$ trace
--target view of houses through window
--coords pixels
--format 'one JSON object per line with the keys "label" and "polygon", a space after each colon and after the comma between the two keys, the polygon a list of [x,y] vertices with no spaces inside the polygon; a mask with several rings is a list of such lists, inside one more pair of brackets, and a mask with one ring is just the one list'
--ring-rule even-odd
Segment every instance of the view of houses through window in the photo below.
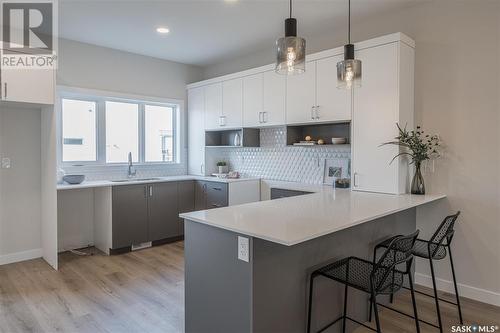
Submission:
{"label": "view of houses through window", "polygon": [[99,98],[62,98],[61,103],[61,146],[61,154],[62,162],[67,163],[78,162],[82,164],[90,163],[105,164],[128,163],[128,153],[132,153],[133,163],[164,163],[173,162],[177,159],[175,155],[176,133],[175,124],[177,105],[150,103],[143,101],[134,101]]}

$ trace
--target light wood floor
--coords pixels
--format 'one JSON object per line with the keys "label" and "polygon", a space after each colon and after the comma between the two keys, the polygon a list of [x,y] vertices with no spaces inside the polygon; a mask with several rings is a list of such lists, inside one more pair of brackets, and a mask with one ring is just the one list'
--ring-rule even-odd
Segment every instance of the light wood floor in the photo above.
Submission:
{"label": "light wood floor", "polygon": [[[40,259],[0,266],[0,332],[167,332],[183,332],[184,303],[183,296],[183,243],[179,242],[127,254],[108,257],[97,253],[93,256],[81,257],[67,252],[60,256],[60,270],[56,272]],[[464,316],[467,322],[492,325],[500,325],[500,308],[464,299],[463,304]],[[383,309],[381,315],[383,331],[391,333],[414,332],[413,321]],[[424,297],[418,297],[419,313],[423,318],[430,320],[435,319],[433,301]],[[396,307],[406,311],[411,311],[411,304],[407,292],[396,297]],[[442,304],[442,310],[447,326],[456,321],[456,312],[453,307]],[[423,332],[438,332],[433,328],[422,325]],[[360,328],[355,333],[371,332]]]}

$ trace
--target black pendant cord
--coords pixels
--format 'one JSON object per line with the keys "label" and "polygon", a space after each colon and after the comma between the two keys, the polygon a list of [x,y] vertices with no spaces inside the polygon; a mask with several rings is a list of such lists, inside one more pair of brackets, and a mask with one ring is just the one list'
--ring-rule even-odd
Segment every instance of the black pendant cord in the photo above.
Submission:
{"label": "black pendant cord", "polygon": [[289,1],[289,6],[290,16],[288,17],[292,18],[292,0]]}
{"label": "black pendant cord", "polygon": [[351,0],[348,0],[348,44],[351,44]]}

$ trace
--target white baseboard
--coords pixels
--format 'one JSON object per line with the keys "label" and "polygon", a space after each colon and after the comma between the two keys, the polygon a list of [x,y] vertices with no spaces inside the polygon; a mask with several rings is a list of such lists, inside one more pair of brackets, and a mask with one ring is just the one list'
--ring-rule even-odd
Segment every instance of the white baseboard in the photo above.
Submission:
{"label": "white baseboard", "polygon": [[43,257],[42,256],[42,248],[25,251],[7,254],[5,255],[0,255],[0,265],[8,264],[22,261],[34,259]]}
{"label": "white baseboard", "polygon": [[[460,296],[468,298],[496,306],[500,306],[500,293],[495,292],[474,287],[459,283],[457,284]],[[436,282],[438,290],[452,294],[455,294],[453,283],[454,282],[438,278]],[[415,283],[427,287],[432,288],[432,281],[431,276],[419,273],[415,273]]]}

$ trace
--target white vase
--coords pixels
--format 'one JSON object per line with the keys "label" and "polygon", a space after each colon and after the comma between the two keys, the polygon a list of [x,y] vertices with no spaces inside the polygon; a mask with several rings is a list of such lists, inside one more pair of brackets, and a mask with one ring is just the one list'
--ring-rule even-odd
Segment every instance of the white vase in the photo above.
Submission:
{"label": "white vase", "polygon": [[219,174],[220,174],[228,173],[228,167],[227,165],[225,166],[218,166]]}

